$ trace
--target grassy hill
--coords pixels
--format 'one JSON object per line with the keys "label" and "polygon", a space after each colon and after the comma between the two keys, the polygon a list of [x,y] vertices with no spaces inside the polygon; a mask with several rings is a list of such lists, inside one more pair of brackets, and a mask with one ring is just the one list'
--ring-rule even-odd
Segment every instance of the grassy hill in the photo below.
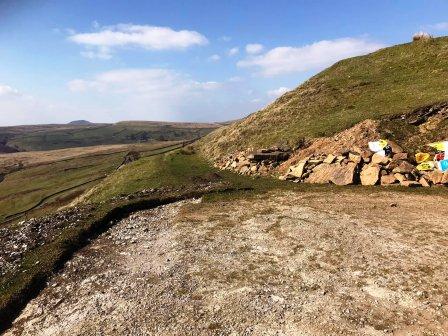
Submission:
{"label": "grassy hill", "polygon": [[118,144],[127,144],[140,142],[190,140],[200,137],[210,132],[221,125],[215,124],[192,123],[149,122],[142,121],[131,121],[127,122],[121,122],[114,124],[102,124],[80,125],[75,124],[59,125],[40,125],[8,127],[0,127],[0,142],[12,148],[16,148],[22,151],[49,150],[65,148],[103,145]]}
{"label": "grassy hill", "polygon": [[285,94],[264,109],[255,113],[240,121],[217,130],[205,137],[201,142],[203,151],[209,157],[216,157],[235,150],[250,147],[262,147],[274,145],[294,145],[304,138],[313,138],[332,135],[366,119],[381,119],[404,114],[420,107],[448,100],[448,38],[444,37],[426,41],[420,41],[386,48],[365,56],[350,58],[337,63],[313,77],[295,89]]}

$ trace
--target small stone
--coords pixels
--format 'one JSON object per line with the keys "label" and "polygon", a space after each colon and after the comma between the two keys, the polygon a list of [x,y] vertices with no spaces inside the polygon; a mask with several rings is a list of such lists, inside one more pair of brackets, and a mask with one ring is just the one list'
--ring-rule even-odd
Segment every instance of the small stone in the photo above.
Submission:
{"label": "small stone", "polygon": [[323,163],[331,164],[335,161],[336,157],[335,155],[331,154],[330,154],[324,159]]}

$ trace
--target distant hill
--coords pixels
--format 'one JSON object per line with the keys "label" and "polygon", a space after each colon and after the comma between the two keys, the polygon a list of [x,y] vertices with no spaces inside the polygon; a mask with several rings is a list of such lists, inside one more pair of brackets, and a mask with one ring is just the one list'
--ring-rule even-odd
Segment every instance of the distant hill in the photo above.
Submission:
{"label": "distant hill", "polygon": [[[273,145],[295,145],[304,138],[311,139],[318,137],[329,136],[346,129],[361,121],[368,119],[385,120],[385,126],[390,137],[415,136],[419,131],[418,125],[400,122],[399,116],[409,113],[421,107],[441,102],[448,101],[448,37],[426,40],[386,48],[368,55],[342,60],[313,77],[295,89],[285,94],[264,109],[230,125],[219,129],[208,135],[201,141],[203,152],[209,157],[218,157],[233,151],[250,147],[265,147]],[[448,121],[442,118],[429,137],[417,137],[414,146],[431,138],[440,139],[448,135]]]}
{"label": "distant hill", "polygon": [[63,125],[37,125],[6,127],[0,127],[0,142],[9,148],[14,148],[21,151],[47,150],[98,145],[125,144],[158,141],[166,141],[189,140],[201,137],[222,126],[218,124],[192,123],[150,122],[144,121],[127,121],[114,124],[96,124],[92,123],[83,125],[70,123]]}
{"label": "distant hill", "polygon": [[72,125],[76,125],[81,126],[90,125],[94,124],[86,120],[74,120],[76,121],[72,121],[67,124]]}

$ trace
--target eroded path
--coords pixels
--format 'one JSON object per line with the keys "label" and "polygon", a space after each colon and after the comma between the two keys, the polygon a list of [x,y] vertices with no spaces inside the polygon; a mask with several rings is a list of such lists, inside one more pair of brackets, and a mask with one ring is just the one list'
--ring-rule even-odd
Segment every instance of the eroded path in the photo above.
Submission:
{"label": "eroded path", "polygon": [[203,203],[196,201],[181,202],[137,213],[122,221],[77,254],[74,258],[37,298],[30,302],[7,335],[384,335],[448,335],[448,208],[446,198],[390,192],[376,192],[369,195],[349,191],[337,194],[280,192],[252,199],[227,202]]}

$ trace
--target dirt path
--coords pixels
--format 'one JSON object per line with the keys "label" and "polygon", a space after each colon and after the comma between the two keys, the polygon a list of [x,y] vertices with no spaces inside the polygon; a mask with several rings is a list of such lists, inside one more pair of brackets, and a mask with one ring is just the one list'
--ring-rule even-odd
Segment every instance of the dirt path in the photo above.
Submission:
{"label": "dirt path", "polygon": [[138,213],[119,223],[78,254],[35,300],[30,302],[7,335],[389,335],[448,335],[448,222],[444,215],[448,210],[446,198],[387,192],[358,195],[352,192],[338,194],[318,193],[301,194],[281,192],[253,199],[213,203],[181,202]]}

